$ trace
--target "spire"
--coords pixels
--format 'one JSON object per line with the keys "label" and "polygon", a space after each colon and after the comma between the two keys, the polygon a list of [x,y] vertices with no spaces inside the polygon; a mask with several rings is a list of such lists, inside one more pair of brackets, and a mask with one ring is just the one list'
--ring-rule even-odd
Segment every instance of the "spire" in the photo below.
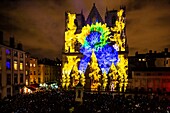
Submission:
{"label": "spire", "polygon": [[81,11],[81,14],[83,14],[83,8]]}
{"label": "spire", "polygon": [[93,3],[93,6],[90,12],[86,21],[86,24],[91,24],[95,22],[99,22],[104,23],[104,20],[103,22],[102,18],[99,13],[95,5],[95,3]]}
{"label": "spire", "polygon": [[108,12],[108,8],[106,6],[106,12]]}

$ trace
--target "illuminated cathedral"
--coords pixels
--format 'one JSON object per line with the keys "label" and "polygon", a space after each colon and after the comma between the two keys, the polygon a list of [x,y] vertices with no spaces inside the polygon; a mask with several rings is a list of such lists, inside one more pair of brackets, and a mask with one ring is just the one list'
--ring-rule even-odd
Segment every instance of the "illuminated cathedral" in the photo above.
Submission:
{"label": "illuminated cathedral", "polygon": [[125,91],[128,83],[128,48],[126,36],[126,11],[124,6],[121,6],[119,10],[110,10],[110,11],[106,9],[105,18],[105,22],[103,20],[94,4],[87,18],[84,17],[83,12],[79,14],[68,12],[65,13],[65,39],[64,50],[62,56],[62,87],[66,89],[73,88],[79,83],[79,84],[83,85],[84,89],[92,91],[98,91],[99,89],[103,91],[109,90],[114,91],[114,90]]}

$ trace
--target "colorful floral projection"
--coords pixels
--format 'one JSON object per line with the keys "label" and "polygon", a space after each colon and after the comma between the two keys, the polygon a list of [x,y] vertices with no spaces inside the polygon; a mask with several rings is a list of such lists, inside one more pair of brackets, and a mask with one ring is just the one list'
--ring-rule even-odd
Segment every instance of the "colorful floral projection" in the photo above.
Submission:
{"label": "colorful floral projection", "polygon": [[[99,86],[102,86],[102,89],[105,89],[108,84],[108,78],[110,78],[110,86],[114,86],[110,89],[114,90],[116,87],[118,83],[119,85],[119,89],[121,92],[123,87],[125,91],[128,81],[127,76],[128,64],[128,60],[125,56],[124,54],[118,54],[119,51],[125,51],[125,45],[126,41],[125,34],[125,17],[122,16],[124,11],[122,8],[121,10],[117,12],[117,19],[114,26],[110,28],[105,24],[102,24],[97,22],[90,25],[87,24],[87,25],[82,28],[81,33],[77,34],[76,35],[76,30],[77,28],[75,24],[76,14],[74,14],[68,13],[67,28],[66,32],[65,33],[65,53],[81,53],[82,57],[77,56],[79,55],[68,55],[66,56],[67,62],[63,62],[62,77],[62,87],[66,87],[67,89],[71,85],[72,87],[76,86],[80,81],[83,86],[85,85],[85,75],[88,67],[89,65],[89,70],[88,74],[87,74],[92,82],[91,83],[91,89],[93,90],[97,90]],[[74,46],[78,43],[82,44],[79,50],[74,49],[77,48]],[[73,81],[71,82],[69,77],[73,77]],[[110,34],[114,34],[113,36]]]}

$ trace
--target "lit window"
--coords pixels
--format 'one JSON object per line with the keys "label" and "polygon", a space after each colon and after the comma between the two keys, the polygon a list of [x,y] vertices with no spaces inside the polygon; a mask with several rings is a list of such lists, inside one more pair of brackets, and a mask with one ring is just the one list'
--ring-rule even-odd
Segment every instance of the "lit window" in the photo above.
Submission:
{"label": "lit window", "polygon": [[17,70],[17,61],[14,61],[14,70]]}
{"label": "lit window", "polygon": [[141,59],[138,60],[141,61]]}
{"label": "lit window", "polygon": [[30,63],[30,67],[32,67],[32,63]]}
{"label": "lit window", "polygon": [[35,67],[35,64],[33,64],[33,67]]}
{"label": "lit window", "polygon": [[26,85],[28,85],[28,79],[26,79]]}
{"label": "lit window", "polygon": [[23,64],[24,63],[20,62],[20,70],[23,70]]}
{"label": "lit window", "polygon": [[26,71],[26,75],[28,75],[28,71]]}
{"label": "lit window", "polygon": [[6,55],[10,55],[10,50],[8,49],[6,49]]}
{"label": "lit window", "polygon": [[6,63],[6,67],[7,69],[11,69],[10,59],[7,59]]}
{"label": "lit window", "polygon": [[142,59],[142,61],[146,61],[146,59]]}

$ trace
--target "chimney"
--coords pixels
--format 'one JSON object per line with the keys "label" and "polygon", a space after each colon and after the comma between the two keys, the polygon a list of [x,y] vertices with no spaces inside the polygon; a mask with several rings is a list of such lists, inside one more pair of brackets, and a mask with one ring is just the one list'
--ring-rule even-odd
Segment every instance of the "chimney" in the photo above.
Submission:
{"label": "chimney", "polygon": [[138,50],[136,53],[135,51],[135,56],[139,55],[138,54]]}
{"label": "chimney", "polygon": [[150,55],[152,52],[152,50],[149,50]]}
{"label": "chimney", "polygon": [[168,53],[168,48],[166,48],[165,47],[164,52]]}
{"label": "chimney", "polygon": [[158,51],[154,51],[155,55],[157,52]]}
{"label": "chimney", "polygon": [[4,32],[0,31],[0,44],[3,44],[3,33]]}
{"label": "chimney", "polygon": [[22,50],[23,50],[22,44],[20,43],[17,44],[17,49]]}
{"label": "chimney", "polygon": [[11,36],[10,39],[10,47],[15,48],[15,41],[13,36]]}

